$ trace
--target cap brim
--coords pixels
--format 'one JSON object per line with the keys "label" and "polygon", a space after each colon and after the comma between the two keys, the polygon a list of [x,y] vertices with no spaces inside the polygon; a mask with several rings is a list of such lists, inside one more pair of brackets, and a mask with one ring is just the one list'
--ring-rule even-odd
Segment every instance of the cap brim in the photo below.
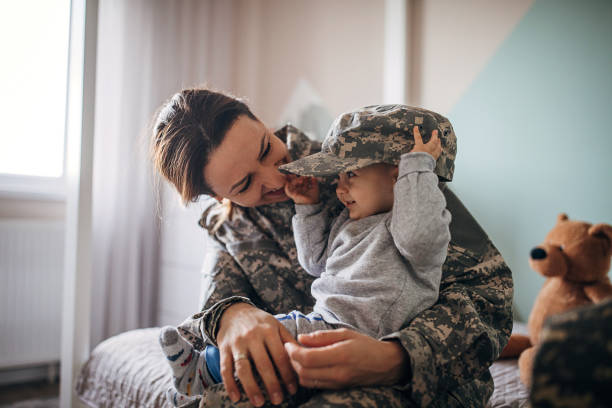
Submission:
{"label": "cap brim", "polygon": [[329,153],[320,152],[278,167],[280,171],[306,176],[321,177],[329,176],[358,169],[374,163],[372,159],[358,158],[345,158],[341,159],[334,155]]}

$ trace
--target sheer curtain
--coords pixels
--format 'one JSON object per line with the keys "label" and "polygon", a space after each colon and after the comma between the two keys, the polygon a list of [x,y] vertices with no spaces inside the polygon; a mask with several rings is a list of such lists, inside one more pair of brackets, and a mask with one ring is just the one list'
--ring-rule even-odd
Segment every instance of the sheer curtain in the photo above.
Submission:
{"label": "sheer curtain", "polygon": [[205,84],[224,89],[231,88],[231,65],[233,1],[191,0],[170,1],[130,0],[100,0],[97,69],[93,202],[93,273],[91,343],[92,347],[105,338],[130,329],[154,325],[157,316],[159,277],[159,191],[154,185],[148,150],[149,128],[153,114],[162,102],[182,87]]}

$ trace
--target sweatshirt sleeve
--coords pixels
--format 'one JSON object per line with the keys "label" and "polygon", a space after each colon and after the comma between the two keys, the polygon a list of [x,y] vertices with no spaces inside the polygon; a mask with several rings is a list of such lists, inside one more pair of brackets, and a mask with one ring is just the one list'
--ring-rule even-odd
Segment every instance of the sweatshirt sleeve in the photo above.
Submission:
{"label": "sweatshirt sleeve", "polygon": [[328,240],[331,221],[331,217],[328,210],[322,203],[309,205],[303,204],[295,204],[296,213],[292,220],[295,241],[300,265],[312,276],[318,277],[324,272],[327,255]]}
{"label": "sweatshirt sleeve", "polygon": [[[447,254],[447,249],[450,238],[449,226],[451,219],[451,214],[446,208],[446,202],[443,194],[438,185],[438,178],[433,171],[435,167],[435,161],[432,156],[424,152],[416,152],[402,155],[399,165],[398,179],[394,188],[394,201],[389,228],[396,246],[400,252],[410,263],[417,275],[421,274],[425,275],[434,274],[431,278],[437,292],[441,275],[441,268]],[[429,276],[423,276],[424,280]]]}

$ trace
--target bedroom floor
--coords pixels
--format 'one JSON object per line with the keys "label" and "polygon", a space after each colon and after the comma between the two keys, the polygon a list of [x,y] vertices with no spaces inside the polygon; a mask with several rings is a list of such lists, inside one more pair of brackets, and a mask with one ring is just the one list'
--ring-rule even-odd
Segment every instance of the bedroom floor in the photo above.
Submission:
{"label": "bedroom floor", "polygon": [[39,381],[21,384],[16,384],[0,386],[0,408],[50,408],[58,406],[59,386],[59,382],[51,383],[47,381]]}

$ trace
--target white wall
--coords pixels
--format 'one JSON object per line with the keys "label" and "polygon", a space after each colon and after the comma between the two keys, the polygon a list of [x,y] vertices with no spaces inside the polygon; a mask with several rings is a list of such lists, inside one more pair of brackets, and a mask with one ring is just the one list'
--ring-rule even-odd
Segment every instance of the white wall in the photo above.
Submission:
{"label": "white wall", "polygon": [[277,121],[299,80],[306,79],[323,100],[333,116],[353,108],[381,102],[382,97],[383,69],[384,0],[348,0],[326,1],[243,0],[238,3],[235,43],[235,55],[234,89],[236,93],[247,97],[256,113],[267,125],[279,125]]}

